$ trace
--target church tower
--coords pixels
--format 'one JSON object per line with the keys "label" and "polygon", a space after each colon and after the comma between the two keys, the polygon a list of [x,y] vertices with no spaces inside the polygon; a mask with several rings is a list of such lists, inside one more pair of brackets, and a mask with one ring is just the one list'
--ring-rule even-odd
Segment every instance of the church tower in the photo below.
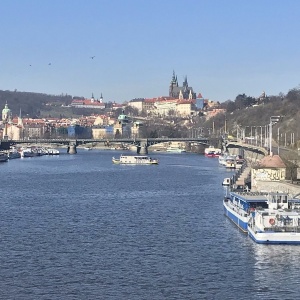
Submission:
{"label": "church tower", "polygon": [[92,92],[91,103],[94,103],[95,101],[95,99],[93,94]]}
{"label": "church tower", "polygon": [[8,139],[8,134],[7,130],[8,128],[8,124],[12,122],[12,113],[10,109],[9,110],[8,106],[6,102],[4,109],[2,111],[2,119],[3,123],[5,126],[4,130],[3,139],[6,140]]}
{"label": "church tower", "polygon": [[12,113],[10,109],[9,110],[8,106],[6,102],[4,109],[2,111],[2,119],[3,123],[11,123],[12,121]]}
{"label": "church tower", "polygon": [[173,74],[172,79],[170,83],[169,90],[169,95],[170,97],[174,97],[174,91],[178,86],[177,75],[176,77],[175,72],[173,69]]}

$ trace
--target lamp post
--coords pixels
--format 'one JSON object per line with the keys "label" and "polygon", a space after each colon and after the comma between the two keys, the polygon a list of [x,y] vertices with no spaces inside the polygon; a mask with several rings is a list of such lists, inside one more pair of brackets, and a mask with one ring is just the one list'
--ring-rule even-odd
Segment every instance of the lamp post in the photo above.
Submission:
{"label": "lamp post", "polygon": [[281,117],[282,116],[272,116],[270,117],[269,132],[269,153],[271,157],[272,155],[272,125],[275,124],[280,121]]}

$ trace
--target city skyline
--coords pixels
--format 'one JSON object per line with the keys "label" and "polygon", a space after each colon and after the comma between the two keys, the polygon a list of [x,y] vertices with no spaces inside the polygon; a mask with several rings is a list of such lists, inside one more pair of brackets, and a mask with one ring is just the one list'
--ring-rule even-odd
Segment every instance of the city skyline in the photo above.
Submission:
{"label": "city skyline", "polygon": [[101,0],[62,2],[58,0],[1,1],[2,16],[0,20],[1,27],[0,84],[0,90],[14,90],[58,95],[62,93],[86,98],[103,96],[105,102],[112,101],[120,103],[136,98],[150,98],[168,95],[170,82],[175,70],[180,86],[187,75],[188,84],[194,89],[196,94],[201,93],[204,98],[222,102],[235,99],[238,94],[244,93],[256,98],[264,91],[269,95],[278,95],[298,86],[300,64],[298,57],[300,45],[297,37],[300,25],[297,20],[300,3],[294,0],[280,1],[265,0],[248,2],[236,0],[223,1],[181,0],[166,1],[116,0],[107,1]]}

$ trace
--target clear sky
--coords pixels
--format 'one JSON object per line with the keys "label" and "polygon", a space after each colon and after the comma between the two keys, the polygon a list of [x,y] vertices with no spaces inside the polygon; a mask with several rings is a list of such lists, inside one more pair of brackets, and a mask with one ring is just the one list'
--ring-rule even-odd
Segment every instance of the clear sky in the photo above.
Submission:
{"label": "clear sky", "polygon": [[201,92],[204,98],[222,102],[229,99],[233,100],[240,93],[255,97],[265,91],[267,95],[278,95],[298,86],[300,69],[300,23],[299,18],[300,0],[126,0],[0,0],[0,89],[36,92],[56,95],[64,93],[74,96],[79,96],[99,98],[102,92],[105,101],[121,102],[141,97],[149,98],[168,95],[168,90],[174,69],[180,85],[186,75],[189,83],[197,94]]}

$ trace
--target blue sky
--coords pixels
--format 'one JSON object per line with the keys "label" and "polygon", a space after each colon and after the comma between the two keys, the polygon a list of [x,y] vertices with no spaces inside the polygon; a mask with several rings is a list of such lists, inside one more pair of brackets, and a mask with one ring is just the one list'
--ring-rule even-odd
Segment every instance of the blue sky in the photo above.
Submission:
{"label": "blue sky", "polygon": [[62,93],[77,96],[91,97],[92,92],[97,99],[102,93],[105,101],[121,102],[141,97],[149,98],[168,95],[168,88],[174,70],[181,85],[186,75],[189,83],[197,94],[201,92],[204,98],[222,102],[229,99],[233,100],[240,92],[257,98],[264,90],[267,95],[277,95],[299,86],[300,61],[299,22],[300,1],[294,0],[149,0],[76,0],[69,1],[53,0],[1,0],[0,35],[0,89],[36,92],[58,95]]}

